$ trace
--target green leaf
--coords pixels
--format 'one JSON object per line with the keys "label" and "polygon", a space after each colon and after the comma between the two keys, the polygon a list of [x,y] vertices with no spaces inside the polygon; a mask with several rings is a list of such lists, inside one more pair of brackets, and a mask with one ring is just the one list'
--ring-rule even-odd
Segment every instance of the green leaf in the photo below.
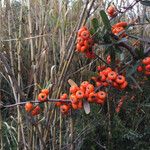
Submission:
{"label": "green leaf", "polygon": [[95,18],[93,18],[92,21],[92,25],[94,29],[95,33],[97,31],[100,25],[99,24],[98,20]]}
{"label": "green leaf", "polygon": [[147,0],[139,2],[143,5],[148,6],[150,6],[150,1],[149,0],[145,1]]}
{"label": "green leaf", "polygon": [[102,11],[101,9],[100,14],[102,18],[102,22],[103,20],[104,26],[105,26],[107,30],[111,30],[111,27],[110,22],[107,16],[107,15],[103,9]]}

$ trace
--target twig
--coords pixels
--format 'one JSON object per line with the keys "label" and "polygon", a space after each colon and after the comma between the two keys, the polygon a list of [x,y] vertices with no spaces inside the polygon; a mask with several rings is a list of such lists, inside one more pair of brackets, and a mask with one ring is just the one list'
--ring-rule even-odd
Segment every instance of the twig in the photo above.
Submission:
{"label": "twig", "polygon": [[38,103],[39,105],[39,103],[52,102],[65,102],[69,103],[72,101],[69,99],[64,100],[58,99],[48,99],[42,102],[38,101],[33,101],[19,102],[14,104],[8,105],[3,105],[2,103],[0,109],[1,107],[8,108],[20,105],[24,105],[28,102],[34,103]]}

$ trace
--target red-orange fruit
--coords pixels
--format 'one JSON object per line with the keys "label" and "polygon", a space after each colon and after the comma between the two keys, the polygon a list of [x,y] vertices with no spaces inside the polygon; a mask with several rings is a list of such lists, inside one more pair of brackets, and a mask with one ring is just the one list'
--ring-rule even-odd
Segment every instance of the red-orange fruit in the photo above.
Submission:
{"label": "red-orange fruit", "polygon": [[142,63],[146,65],[150,64],[150,57],[147,57],[143,59],[142,62]]}
{"label": "red-orange fruit", "polygon": [[65,93],[61,95],[60,98],[60,99],[64,100],[67,99],[68,95]]}
{"label": "red-orange fruit", "polygon": [[94,86],[92,84],[88,84],[86,88],[86,92],[90,93],[94,91]]}
{"label": "red-orange fruit", "polygon": [[70,107],[69,106],[64,104],[65,105],[61,105],[60,107],[60,111],[64,114],[68,112]]}
{"label": "red-orange fruit", "polygon": [[100,81],[106,81],[106,77],[103,72],[101,72],[99,73]]}
{"label": "red-orange fruit", "polygon": [[125,77],[121,75],[118,75],[115,81],[119,84],[123,84],[121,83],[125,82]]}
{"label": "red-orange fruit", "polygon": [[87,39],[89,38],[90,34],[88,30],[85,30],[81,32],[81,37],[86,40]]}
{"label": "red-orange fruit", "polygon": [[41,109],[39,106],[37,106],[32,110],[31,115],[34,116],[38,115],[40,113]]}
{"label": "red-orange fruit", "polygon": [[96,102],[97,100],[97,94],[95,92],[91,92],[89,95],[88,99],[86,99],[90,102]]}
{"label": "red-orange fruit", "polygon": [[127,87],[128,83],[126,80],[124,83],[120,85],[120,89],[125,89]]}
{"label": "red-orange fruit", "polygon": [[117,73],[113,71],[112,71],[108,73],[108,79],[111,80],[115,80],[117,76]]}
{"label": "red-orange fruit", "polygon": [[137,69],[138,72],[142,72],[143,71],[143,67],[142,66],[138,66]]}
{"label": "red-orange fruit", "polygon": [[97,97],[100,99],[104,100],[105,99],[107,95],[106,92],[102,91],[100,91],[97,93]]}
{"label": "red-orange fruit", "polygon": [[76,93],[79,89],[79,87],[77,86],[71,86],[70,89],[70,93]]}
{"label": "red-orange fruit", "polygon": [[80,101],[78,103],[78,109],[82,109],[83,107],[83,103],[84,102]]}
{"label": "red-orange fruit", "polygon": [[74,103],[76,104],[72,103],[72,108],[75,110],[79,109],[78,108],[78,103]]}
{"label": "red-orange fruit", "polygon": [[76,93],[77,100],[78,99],[83,99],[84,97],[84,92],[82,90],[78,90]]}
{"label": "red-orange fruit", "polygon": [[81,87],[82,85],[85,89],[89,83],[88,81],[84,81],[81,83]]}
{"label": "red-orange fruit", "polygon": [[40,93],[38,96],[38,100],[41,102],[46,101],[47,97],[48,96],[44,93]]}
{"label": "red-orange fruit", "polygon": [[84,46],[84,39],[82,37],[78,37],[77,39],[77,43],[82,46],[83,44]]}
{"label": "red-orange fruit", "polygon": [[25,109],[28,113],[29,112],[33,109],[33,104],[31,102],[27,102],[25,105]]}
{"label": "red-orange fruit", "polygon": [[75,94],[71,94],[70,97],[70,101],[71,99],[72,103],[77,103],[78,101],[78,99]]}
{"label": "red-orange fruit", "polygon": [[49,94],[49,90],[47,89],[43,89],[42,88],[41,93],[45,93],[47,96]]}
{"label": "red-orange fruit", "polygon": [[145,66],[145,70],[148,71],[150,71],[150,64],[149,64]]}
{"label": "red-orange fruit", "polygon": [[79,44],[76,45],[76,50],[80,52],[81,50],[81,45]]}

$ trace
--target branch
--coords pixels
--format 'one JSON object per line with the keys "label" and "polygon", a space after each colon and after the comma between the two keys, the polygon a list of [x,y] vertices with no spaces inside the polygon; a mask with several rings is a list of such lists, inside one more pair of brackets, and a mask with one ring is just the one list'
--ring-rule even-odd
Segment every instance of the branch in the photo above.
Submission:
{"label": "branch", "polygon": [[58,99],[48,99],[42,102],[38,101],[31,101],[21,102],[9,105],[2,105],[4,104],[0,103],[0,109],[3,108],[7,108],[14,107],[20,105],[24,105],[28,102],[33,103],[39,103],[37,104],[48,102],[65,102],[69,103],[72,101],[69,99],[64,100]]}

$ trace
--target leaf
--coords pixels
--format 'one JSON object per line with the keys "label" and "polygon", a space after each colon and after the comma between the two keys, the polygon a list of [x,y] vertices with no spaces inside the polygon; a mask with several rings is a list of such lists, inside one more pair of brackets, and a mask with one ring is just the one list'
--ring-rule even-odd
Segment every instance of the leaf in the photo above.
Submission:
{"label": "leaf", "polygon": [[97,31],[100,25],[99,24],[98,20],[95,18],[93,18],[92,21],[92,25],[94,29],[94,31]]}
{"label": "leaf", "polygon": [[104,26],[105,26],[107,30],[111,30],[111,27],[110,22],[107,16],[107,15],[103,9],[102,11],[101,9],[100,14],[102,18],[102,22],[103,20]]}
{"label": "leaf", "polygon": [[88,103],[85,99],[83,102],[83,106],[86,114],[89,114],[90,112],[90,106],[89,101]]}
{"label": "leaf", "polygon": [[150,1],[149,0],[145,1],[147,0],[143,1],[140,1],[141,4],[146,6],[150,6]]}
{"label": "leaf", "polygon": [[70,85],[71,86],[79,86],[71,79],[69,79],[68,82]]}

